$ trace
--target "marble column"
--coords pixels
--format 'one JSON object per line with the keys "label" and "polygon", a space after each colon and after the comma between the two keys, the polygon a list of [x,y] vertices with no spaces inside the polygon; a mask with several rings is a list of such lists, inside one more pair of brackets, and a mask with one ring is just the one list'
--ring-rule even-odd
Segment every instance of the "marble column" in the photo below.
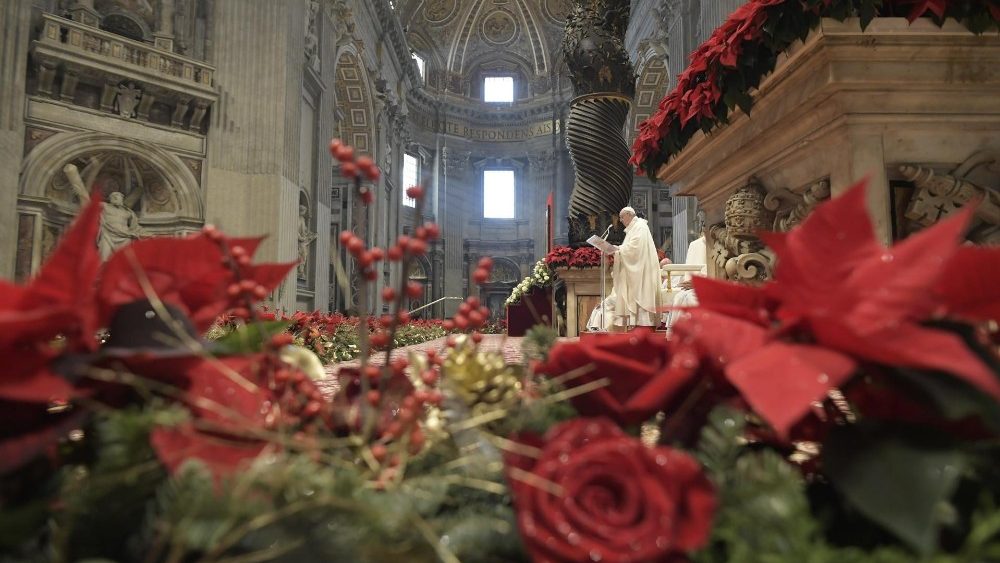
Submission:
{"label": "marble column", "polygon": [[28,54],[31,32],[31,0],[9,0],[0,3],[0,27],[4,32],[0,37],[0,162],[5,163],[0,168],[0,278],[13,278],[17,249],[18,231],[18,220],[17,207],[20,163],[22,159],[25,135],[24,116]]}

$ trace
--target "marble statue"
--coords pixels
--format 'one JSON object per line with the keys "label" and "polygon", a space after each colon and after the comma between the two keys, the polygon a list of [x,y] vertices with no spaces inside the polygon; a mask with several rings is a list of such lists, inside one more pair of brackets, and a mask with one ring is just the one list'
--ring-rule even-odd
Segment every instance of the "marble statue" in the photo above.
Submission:
{"label": "marble statue", "polygon": [[[144,230],[139,223],[138,216],[126,203],[125,194],[119,191],[114,191],[108,195],[108,200],[103,207],[101,217],[101,227],[98,237],[97,243],[99,254],[104,261],[119,248],[146,235]],[[82,204],[90,202],[90,195],[76,166],[70,163],[62,169]]]}
{"label": "marble statue", "polygon": [[317,239],[317,234],[310,230],[308,224],[308,207],[304,205],[299,205],[298,250],[299,262],[297,268],[297,276],[301,279],[306,279],[307,275],[308,267],[309,248],[312,242]]}

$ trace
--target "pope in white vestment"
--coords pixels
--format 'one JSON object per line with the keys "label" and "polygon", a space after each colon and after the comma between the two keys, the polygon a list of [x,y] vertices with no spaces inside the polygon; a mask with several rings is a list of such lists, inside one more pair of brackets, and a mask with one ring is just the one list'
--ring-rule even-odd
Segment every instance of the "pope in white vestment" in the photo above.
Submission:
{"label": "pope in white vestment", "polygon": [[655,244],[646,220],[636,217],[635,212],[631,207],[625,207],[619,214],[625,229],[626,237],[615,253],[612,273],[613,281],[614,311],[613,320],[615,326],[654,326],[658,325],[657,302],[660,284],[659,261]]}

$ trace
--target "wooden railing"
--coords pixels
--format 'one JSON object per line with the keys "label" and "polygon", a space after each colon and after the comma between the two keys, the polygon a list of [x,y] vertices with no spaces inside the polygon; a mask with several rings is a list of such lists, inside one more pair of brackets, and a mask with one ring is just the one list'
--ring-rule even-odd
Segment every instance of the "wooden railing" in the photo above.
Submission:
{"label": "wooden railing", "polygon": [[43,27],[39,43],[46,45],[59,45],[99,59],[103,59],[110,64],[122,64],[147,72],[190,82],[210,88],[213,82],[214,68],[207,64],[172,53],[142,42],[133,40],[67,19],[50,14],[43,14]]}

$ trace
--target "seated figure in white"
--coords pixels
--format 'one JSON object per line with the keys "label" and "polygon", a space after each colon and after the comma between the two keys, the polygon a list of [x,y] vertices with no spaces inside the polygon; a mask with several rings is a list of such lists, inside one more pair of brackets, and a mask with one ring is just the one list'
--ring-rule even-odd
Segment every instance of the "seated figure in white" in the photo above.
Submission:
{"label": "seated figure in white", "polygon": [[[679,283],[674,286],[680,288],[674,295],[673,308],[668,314],[666,323],[668,330],[684,311],[679,308],[697,306],[698,302],[692,283],[692,272],[686,272]],[[689,265],[697,265],[702,266],[700,272],[694,272],[694,275],[705,275],[707,271],[707,249],[704,235],[690,243],[688,249],[685,263]]]}

